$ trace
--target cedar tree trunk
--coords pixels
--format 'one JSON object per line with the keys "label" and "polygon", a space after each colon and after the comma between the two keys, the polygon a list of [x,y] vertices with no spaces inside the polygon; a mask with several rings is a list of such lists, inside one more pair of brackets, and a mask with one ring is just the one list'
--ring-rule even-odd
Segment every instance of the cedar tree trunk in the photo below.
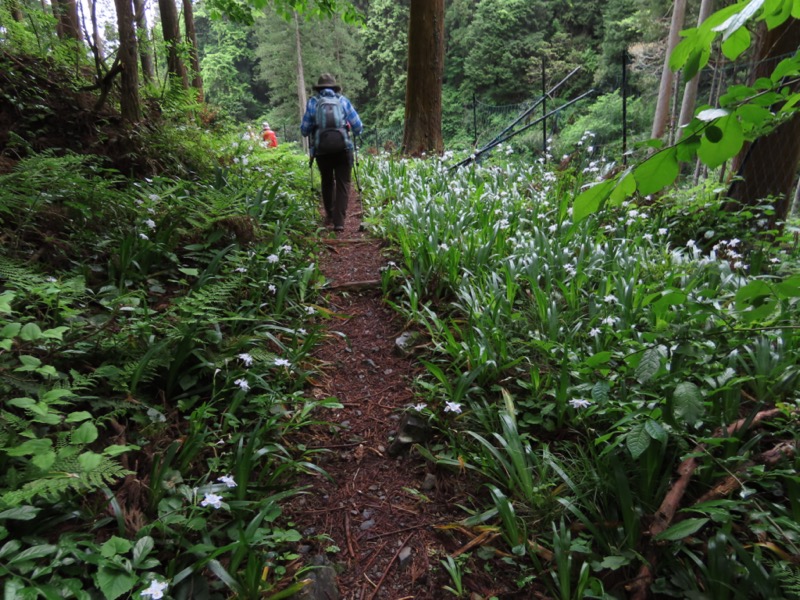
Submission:
{"label": "cedar tree trunk", "polygon": [[685,16],[686,0],[675,0],[665,56],[656,108],[651,133],[651,138],[661,138],[665,132],[670,111],[669,107],[674,75],[669,65],[670,57],[679,40],[679,33],[683,26]]}
{"label": "cedar tree trunk", "polygon": [[155,81],[155,71],[153,49],[149,38],[145,12],[145,0],[133,0],[139,53],[143,76],[146,82],[151,83]]}
{"label": "cedar tree trunk", "polygon": [[167,60],[167,69],[171,80],[179,80],[183,89],[188,89],[189,85],[188,76],[179,52],[179,47],[181,42],[180,35],[180,29],[177,11],[174,0],[158,0],[162,23],[163,38],[167,46],[168,53]]}
{"label": "cedar tree trunk", "polygon": [[123,119],[129,122],[137,122],[140,117],[140,110],[138,90],[138,57],[137,44],[132,3],[131,0],[115,0],[119,38],[119,60],[122,68],[120,106]]}
{"label": "cedar tree trunk", "polygon": [[75,0],[55,0],[53,3],[53,10],[58,20],[57,25],[57,32],[60,38],[65,39],[73,39],[79,41],[82,39],[81,34],[77,9],[77,4]]}
{"label": "cedar tree trunk", "polygon": [[192,71],[192,86],[197,90],[197,100],[202,103],[204,98],[203,83],[200,68],[198,49],[193,12],[192,0],[183,0],[184,20],[186,41],[189,48],[189,54]]}
{"label": "cedar tree trunk", "polygon": [[441,125],[442,121],[442,83],[444,67],[444,0],[411,0],[410,9],[408,43],[408,59],[405,110],[405,125],[403,143],[403,151],[406,155],[419,156],[425,153],[442,154],[443,144]]}

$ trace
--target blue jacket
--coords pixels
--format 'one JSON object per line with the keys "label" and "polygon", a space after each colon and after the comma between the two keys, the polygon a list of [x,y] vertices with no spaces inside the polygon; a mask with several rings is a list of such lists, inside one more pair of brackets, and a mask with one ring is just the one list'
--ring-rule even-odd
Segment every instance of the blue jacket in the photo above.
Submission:
{"label": "blue jacket", "polygon": [[[343,95],[335,93],[332,89],[324,88],[316,95],[309,98],[304,115],[302,120],[300,129],[303,136],[312,136],[314,132],[318,96],[337,97],[343,109],[346,121],[348,122],[354,134],[358,135],[362,132],[363,126],[361,119],[350,101]],[[353,149],[352,141],[348,138],[347,142],[349,151]],[[313,146],[311,152],[313,156]]]}

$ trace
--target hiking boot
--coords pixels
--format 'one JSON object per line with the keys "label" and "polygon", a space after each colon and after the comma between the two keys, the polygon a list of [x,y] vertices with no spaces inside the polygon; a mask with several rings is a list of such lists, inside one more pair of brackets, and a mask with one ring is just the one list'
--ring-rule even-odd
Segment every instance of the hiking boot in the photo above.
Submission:
{"label": "hiking boot", "polygon": [[338,225],[334,226],[334,231],[337,232],[343,232],[344,230],[344,226],[342,225]]}

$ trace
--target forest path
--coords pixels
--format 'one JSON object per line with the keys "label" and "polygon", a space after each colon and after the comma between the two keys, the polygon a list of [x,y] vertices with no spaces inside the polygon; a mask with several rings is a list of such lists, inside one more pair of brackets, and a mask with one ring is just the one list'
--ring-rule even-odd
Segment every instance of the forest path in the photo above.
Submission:
{"label": "forest path", "polygon": [[[333,479],[308,475],[302,482],[311,488],[287,511],[305,537],[330,536],[306,551],[322,554],[328,546],[337,546],[340,551],[327,554],[339,571],[338,586],[343,600],[431,600],[453,597],[441,587],[453,583],[439,562],[448,553],[453,553],[473,536],[466,531],[442,531],[435,526],[455,523],[465,515],[455,504],[465,502],[465,495],[455,489],[466,484],[466,478],[446,474],[428,475],[425,461],[416,453],[407,449],[396,458],[389,457],[390,437],[396,433],[405,409],[415,401],[411,386],[420,366],[395,352],[396,339],[405,329],[400,317],[383,304],[380,285],[347,287],[348,283],[380,280],[380,269],[388,262],[381,253],[381,243],[360,230],[362,207],[354,186],[344,233],[324,232],[319,259],[321,270],[328,280],[327,308],[332,311],[326,340],[315,352],[315,359],[321,363],[321,375],[314,383],[313,394],[319,398],[334,396],[344,405],[342,409],[321,411],[317,416],[328,424],[314,426],[304,441],[310,447],[327,449],[314,459]],[[496,583],[484,579],[470,587],[485,590],[488,598]]]}

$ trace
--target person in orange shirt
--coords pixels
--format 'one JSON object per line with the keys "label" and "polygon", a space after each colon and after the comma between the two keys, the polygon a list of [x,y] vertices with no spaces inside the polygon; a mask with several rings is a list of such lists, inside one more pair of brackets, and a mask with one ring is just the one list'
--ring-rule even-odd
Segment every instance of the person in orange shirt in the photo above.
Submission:
{"label": "person in orange shirt", "polygon": [[274,131],[270,128],[269,123],[265,121],[263,124],[262,138],[267,148],[273,148],[278,146],[278,142],[277,137]]}

